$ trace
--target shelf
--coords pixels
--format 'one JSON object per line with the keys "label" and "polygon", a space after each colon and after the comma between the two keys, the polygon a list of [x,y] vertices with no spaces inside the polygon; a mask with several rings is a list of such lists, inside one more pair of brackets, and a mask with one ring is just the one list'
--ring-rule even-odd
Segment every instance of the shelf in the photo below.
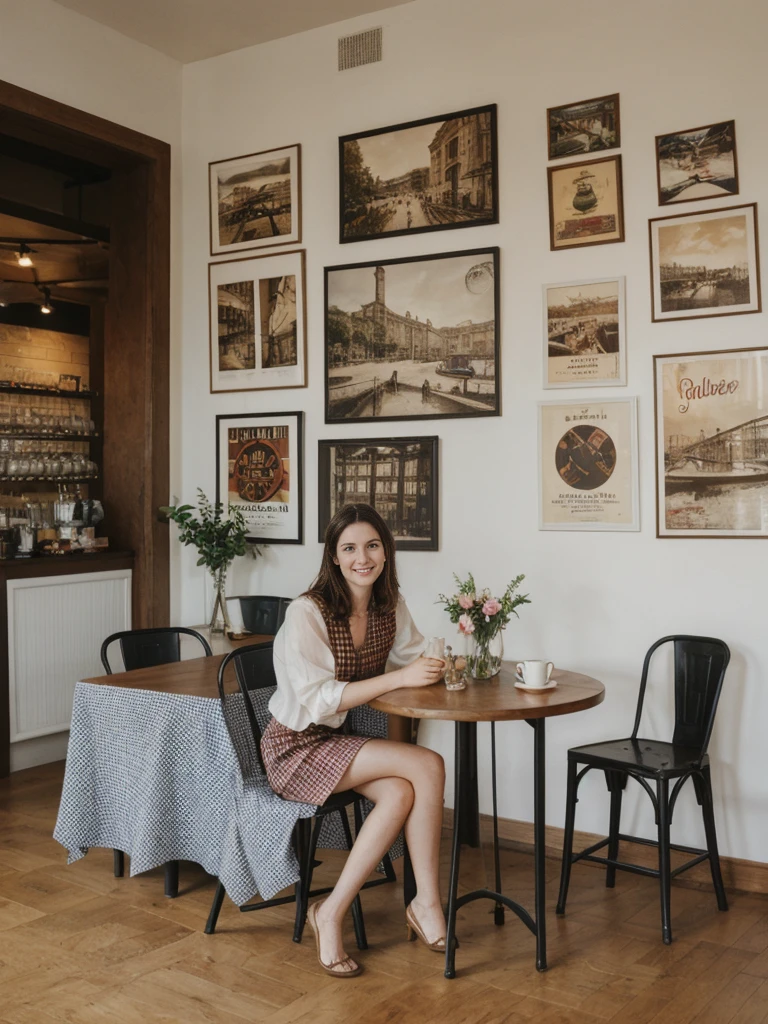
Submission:
{"label": "shelf", "polygon": [[0,384],[0,393],[5,394],[13,394],[28,395],[36,397],[51,397],[62,398],[91,399],[97,396],[97,392],[91,391],[77,391],[28,387],[22,387],[18,385],[6,385]]}
{"label": "shelf", "polygon": [[0,438],[7,438],[26,439],[46,441],[56,441],[60,440],[77,441],[88,441],[100,438],[100,433],[79,433],[75,432],[63,433],[62,432],[52,433],[4,430],[0,429]]}
{"label": "shelf", "polygon": [[98,475],[92,476],[76,476],[72,475],[62,476],[12,476],[4,475],[0,477],[0,483],[11,482],[21,482],[28,483],[32,482],[55,483],[67,482],[72,483],[83,483],[95,481],[99,479]]}

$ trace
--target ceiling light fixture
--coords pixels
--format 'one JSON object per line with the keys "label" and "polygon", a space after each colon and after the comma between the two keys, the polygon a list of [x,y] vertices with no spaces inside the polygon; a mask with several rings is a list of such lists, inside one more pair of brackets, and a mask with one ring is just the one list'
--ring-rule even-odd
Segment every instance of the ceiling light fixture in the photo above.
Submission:
{"label": "ceiling light fixture", "polygon": [[44,314],[50,314],[55,310],[50,301],[50,292],[49,288],[45,287],[41,290],[43,290],[44,299],[40,306],[40,312]]}
{"label": "ceiling light fixture", "polygon": [[29,268],[33,266],[33,262],[29,254],[33,251],[23,242],[22,242],[17,253],[17,264],[21,267]]}

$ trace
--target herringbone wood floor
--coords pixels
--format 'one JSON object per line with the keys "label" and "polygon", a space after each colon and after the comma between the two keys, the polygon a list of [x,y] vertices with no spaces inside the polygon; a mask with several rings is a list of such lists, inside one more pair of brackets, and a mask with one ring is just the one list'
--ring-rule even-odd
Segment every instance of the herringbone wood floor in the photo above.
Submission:
{"label": "herringbone wood floor", "polygon": [[[216,936],[202,934],[214,883],[195,865],[182,864],[181,893],[176,901],[164,898],[162,871],[135,878],[113,879],[111,853],[98,849],[68,868],[64,852],[51,838],[64,766],[54,765],[18,773],[0,783],[0,1024],[119,1024],[265,1021],[269,1024],[401,1024],[405,1022],[452,1024],[647,1024],[759,1024],[768,1020],[768,898],[734,895],[729,914],[718,913],[713,894],[675,885],[673,895],[674,944],[665,948],[660,939],[656,881],[620,873],[615,890],[605,890],[603,871],[579,865],[574,870],[567,918],[554,916],[559,864],[548,861],[550,971],[539,976],[533,966],[533,938],[511,914],[504,928],[494,928],[488,902],[473,903],[459,914],[458,979],[449,982],[442,977],[442,959],[419,944],[406,944],[400,886],[383,886],[365,893],[364,903],[370,948],[360,956],[366,972],[356,980],[338,981],[323,975],[316,963],[310,934],[299,947],[291,942],[292,906],[242,916],[227,900]],[[503,852],[506,888],[526,905],[532,904],[532,858],[527,854]],[[484,865],[480,852],[467,850],[463,856],[462,885],[483,885]],[[324,854],[317,884],[332,878],[342,854]]]}

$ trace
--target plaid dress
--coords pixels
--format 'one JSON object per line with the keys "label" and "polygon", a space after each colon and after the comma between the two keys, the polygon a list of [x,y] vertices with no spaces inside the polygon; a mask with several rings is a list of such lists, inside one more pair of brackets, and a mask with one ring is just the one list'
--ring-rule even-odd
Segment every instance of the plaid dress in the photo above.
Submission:
{"label": "plaid dress", "polygon": [[[262,756],[270,786],[279,795],[286,799],[320,805],[328,799],[361,747],[372,737],[352,734],[315,723],[300,732],[289,729],[272,718],[262,737],[261,746]],[[370,609],[366,637],[360,649],[354,647],[348,619],[335,617],[326,607],[318,602],[327,628],[329,643],[335,659],[335,679],[346,682],[354,682],[383,675],[396,635],[396,612],[379,613]]]}

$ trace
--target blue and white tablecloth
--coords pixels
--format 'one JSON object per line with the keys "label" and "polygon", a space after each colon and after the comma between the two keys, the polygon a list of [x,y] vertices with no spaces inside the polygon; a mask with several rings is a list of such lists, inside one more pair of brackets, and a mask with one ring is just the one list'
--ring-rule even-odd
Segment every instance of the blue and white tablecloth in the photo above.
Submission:
{"label": "blue and white tablecloth", "polygon": [[[240,906],[257,895],[267,900],[299,879],[299,866],[290,840],[297,820],[314,815],[315,806],[281,799],[271,789],[256,765],[241,696],[228,697],[227,718],[238,748],[236,753],[219,700],[78,682],[75,693],[63,791],[54,838],[69,851],[69,864],[83,857],[90,847],[115,848],[129,854],[132,876],[174,860],[194,861],[222,881],[230,898]],[[362,706],[351,713],[353,731],[372,736],[386,737],[386,716]],[[319,845],[340,849],[346,848],[340,821],[335,813],[324,821]],[[257,706],[257,718],[262,722],[266,708]]]}

